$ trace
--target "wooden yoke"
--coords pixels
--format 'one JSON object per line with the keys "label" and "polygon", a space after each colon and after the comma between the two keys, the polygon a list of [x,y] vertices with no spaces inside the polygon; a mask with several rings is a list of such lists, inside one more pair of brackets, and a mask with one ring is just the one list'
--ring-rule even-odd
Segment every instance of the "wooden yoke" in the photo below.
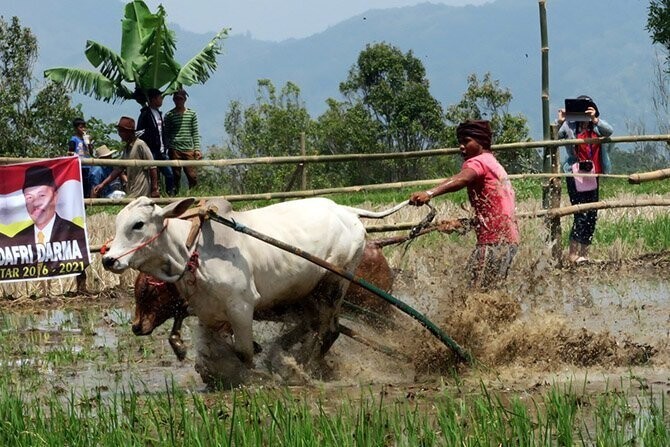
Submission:
{"label": "wooden yoke", "polygon": [[205,220],[208,220],[210,211],[216,213],[217,213],[219,208],[212,204],[208,205],[206,204],[206,200],[201,200],[195,208],[190,208],[178,217],[181,219],[191,221],[191,228],[188,235],[186,243],[187,248],[190,249],[193,245],[201,229],[201,227]]}

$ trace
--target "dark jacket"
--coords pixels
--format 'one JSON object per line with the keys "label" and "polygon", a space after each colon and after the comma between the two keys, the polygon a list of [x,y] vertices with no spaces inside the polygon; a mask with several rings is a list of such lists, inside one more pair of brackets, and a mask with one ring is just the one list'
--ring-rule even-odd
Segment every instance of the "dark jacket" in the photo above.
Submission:
{"label": "dark jacket", "polygon": [[[143,134],[139,136],[149,147],[155,160],[161,160],[165,158],[161,152],[161,135],[165,136],[165,130],[161,121],[161,132],[159,132],[159,127],[149,106],[147,106],[142,108],[137,123],[137,131],[144,130]],[[159,111],[161,118],[163,113]]]}

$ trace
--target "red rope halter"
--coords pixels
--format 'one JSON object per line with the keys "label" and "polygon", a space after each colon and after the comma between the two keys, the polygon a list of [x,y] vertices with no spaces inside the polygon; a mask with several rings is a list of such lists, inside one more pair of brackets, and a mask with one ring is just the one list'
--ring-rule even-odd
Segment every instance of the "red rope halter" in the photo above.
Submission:
{"label": "red rope halter", "polygon": [[[156,239],[165,231],[168,226],[169,220],[165,220],[165,224],[159,232],[153,236],[148,240],[146,242],[142,243],[136,247],[129,250],[120,255],[116,258],[117,260],[123,257],[141,249],[147,246]],[[107,244],[113,240],[113,238],[103,244],[99,252],[103,255],[109,250]]]}

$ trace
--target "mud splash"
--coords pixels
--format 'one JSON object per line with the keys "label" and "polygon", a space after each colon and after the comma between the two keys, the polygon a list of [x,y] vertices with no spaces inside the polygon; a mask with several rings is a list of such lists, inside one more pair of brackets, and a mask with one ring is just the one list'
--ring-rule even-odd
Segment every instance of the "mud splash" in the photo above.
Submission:
{"label": "mud splash", "polygon": [[[587,371],[595,371],[604,376],[618,373],[623,369],[642,368],[642,375],[670,378],[670,300],[667,273],[670,255],[663,253],[622,261],[597,262],[575,268],[559,268],[550,261],[549,249],[537,250],[543,244],[529,239],[522,246],[513,266],[509,280],[498,292],[483,293],[470,291],[464,278],[465,262],[474,242],[437,235],[433,239],[419,240],[408,247],[389,247],[384,251],[397,272],[393,294],[427,316],[477,359],[474,365],[465,365],[414,320],[400,313],[384,327],[375,327],[355,317],[343,318],[343,323],[368,338],[408,357],[392,356],[341,335],[319,368],[308,374],[287,360],[287,368],[293,368],[303,384],[336,387],[363,384],[412,384],[443,380],[457,373],[460,380],[491,375],[493,381],[523,376],[525,385],[544,382],[549,375],[583,375]],[[48,337],[32,337],[24,343],[49,343],[43,349],[27,350],[35,356],[14,356],[24,363],[36,362],[55,346],[84,352],[105,351],[105,356],[80,356],[74,369],[48,365],[35,373],[47,372],[47,383],[107,386],[142,382],[150,392],[163,387],[167,376],[172,376],[178,385],[202,389],[202,383],[194,369],[194,353],[191,326],[194,322],[187,320],[184,330],[185,341],[190,347],[186,362],[177,362],[167,342],[167,324],[148,337],[134,337],[128,324],[132,310],[131,293],[132,277],[122,275],[117,286],[104,289],[95,296],[68,298],[58,295],[39,299],[25,298],[2,302],[0,324],[9,332],[16,330],[21,334],[45,333]],[[276,333],[276,328],[258,325],[258,342]],[[7,318],[20,314],[34,314],[32,322],[7,323]],[[44,314],[44,309],[60,309],[59,313]],[[259,355],[259,370],[264,366]]]}

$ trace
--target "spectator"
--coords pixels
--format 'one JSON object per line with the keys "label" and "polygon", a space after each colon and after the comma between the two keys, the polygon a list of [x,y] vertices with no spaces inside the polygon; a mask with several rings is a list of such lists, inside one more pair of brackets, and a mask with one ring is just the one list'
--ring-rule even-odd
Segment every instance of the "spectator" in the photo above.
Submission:
{"label": "spectator", "polygon": [[[174,108],[165,114],[165,120],[166,142],[168,149],[168,155],[171,160],[200,160],[202,157],[200,149],[200,138],[198,126],[198,121],[196,112],[184,106],[188,95],[184,89],[180,89],[173,94]],[[193,166],[183,167],[187,179],[189,190],[197,185],[197,171]],[[171,169],[173,169],[175,188],[175,192],[178,193],[181,183],[181,167],[176,166]]]}
{"label": "spectator", "polygon": [[477,244],[468,261],[468,268],[472,286],[476,288],[487,289],[498,285],[506,278],[512,261],[517,251],[519,237],[515,214],[515,195],[505,170],[490,151],[492,135],[489,121],[467,121],[457,126],[457,136],[462,156],[465,160],[459,173],[447,179],[437,186],[426,191],[415,192],[410,197],[410,203],[417,206],[427,203],[433,197],[467,188],[470,203],[476,213],[473,223],[477,237]]}
{"label": "spectator", "polygon": [[[137,126],[138,134],[142,140],[146,143],[151,151],[154,160],[168,160],[167,151],[165,145],[165,130],[163,118],[160,109],[163,102],[163,97],[160,91],[156,89],[149,89],[147,93],[148,105],[142,108],[138,119]],[[171,196],[175,196],[175,189],[173,173],[171,167],[167,166],[163,166],[158,169],[163,177],[167,194]]]}
{"label": "spectator", "polygon": [[[126,193],[128,197],[135,198],[141,196],[159,197],[158,178],[157,172],[155,167],[138,166],[139,167],[131,166],[126,169],[125,173],[127,177]],[[133,118],[122,116],[117,125],[117,130],[122,140],[125,144],[122,159],[135,160],[153,160],[151,152],[145,142],[137,137],[135,133],[135,122]],[[93,188],[93,193],[94,197],[98,197],[105,187],[118,177],[123,174],[124,170],[119,167],[115,167],[109,175],[99,184]]]}
{"label": "spectator", "polygon": [[[124,185],[127,181],[125,174],[121,174],[101,190],[99,194],[100,197],[109,198],[114,194],[116,198],[121,198],[125,196]],[[90,184],[94,187],[102,182],[105,178],[109,176],[113,170],[115,166],[107,165],[95,165],[91,166],[89,178]],[[115,150],[111,150],[105,145],[98,147],[95,151],[95,156],[99,159],[107,160],[112,158],[118,152]],[[97,197],[92,192],[91,197]],[[121,193],[120,197],[114,193]]]}
{"label": "spectator", "polygon": [[[81,158],[90,158],[91,141],[89,136],[86,131],[86,121],[81,118],[75,118],[72,123],[74,130],[74,134],[70,139],[68,143],[68,151],[67,153],[70,157],[75,155]],[[84,196],[86,198],[90,197],[91,186],[89,180],[90,166],[83,166],[82,164],[81,169],[82,184]]]}
{"label": "spectator", "polygon": [[[609,156],[609,144],[591,143],[584,143],[576,145],[565,145],[567,157],[563,167],[566,173],[577,173],[606,174],[611,172],[611,164]],[[586,111],[589,121],[566,121],[566,109],[559,109],[557,123],[558,129],[557,139],[584,139],[602,137],[607,137],[613,134],[613,127],[601,118],[597,105],[590,97],[583,95],[576,99],[586,99],[590,103]],[[588,261],[588,252],[594,235],[597,219],[597,210],[592,210],[581,213],[575,213],[570,238],[568,253],[568,261],[578,264]],[[591,203],[599,201],[599,178],[577,177],[567,177],[566,182],[571,204]]]}

